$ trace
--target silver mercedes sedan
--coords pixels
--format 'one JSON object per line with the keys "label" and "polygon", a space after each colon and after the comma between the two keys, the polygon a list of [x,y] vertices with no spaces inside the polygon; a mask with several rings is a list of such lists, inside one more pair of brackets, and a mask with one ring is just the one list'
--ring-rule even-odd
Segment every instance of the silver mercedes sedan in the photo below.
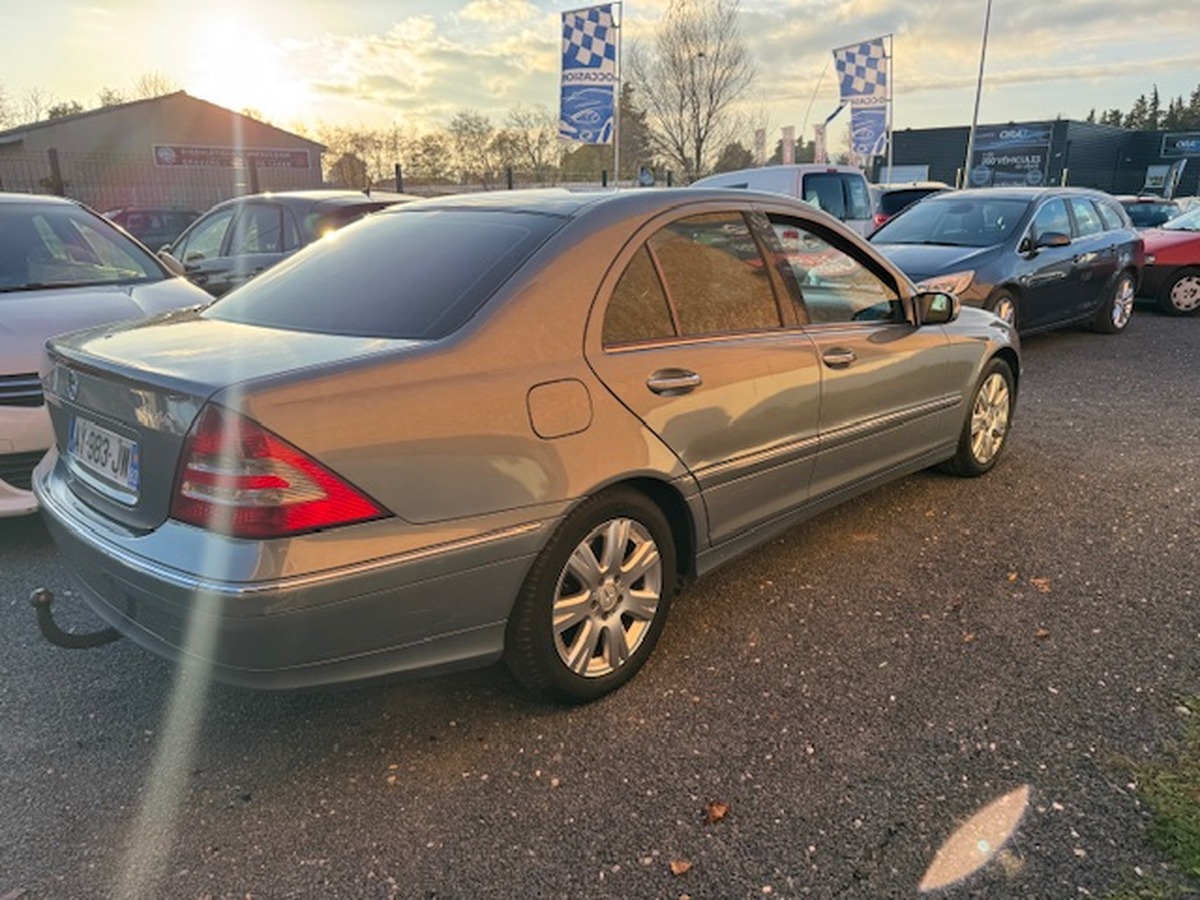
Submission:
{"label": "silver mercedes sedan", "polygon": [[83,332],[49,341],[42,376],[57,442],[34,474],[34,488],[83,598],[109,625],[152,651],[202,668],[213,679],[254,687],[287,688],[504,662],[534,692],[576,703],[600,697],[630,679],[652,653],[678,587],[825,508],[892,479],[936,464],[962,476],[979,476],[997,464],[1009,432],[1020,372],[1017,336],[1002,320],[943,293],[918,294],[901,272],[833,218],[782,196],[712,189],[576,194],[556,190],[494,193],[421,201],[384,211],[332,234],[203,310]]}

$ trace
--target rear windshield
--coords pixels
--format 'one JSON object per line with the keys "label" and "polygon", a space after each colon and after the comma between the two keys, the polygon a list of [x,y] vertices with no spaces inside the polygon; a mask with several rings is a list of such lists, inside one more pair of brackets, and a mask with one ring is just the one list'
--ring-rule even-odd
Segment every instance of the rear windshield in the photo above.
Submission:
{"label": "rear windshield", "polygon": [[1164,223],[1178,214],[1178,206],[1172,203],[1137,202],[1126,205],[1126,210],[1134,226],[1140,228],[1155,227]]}
{"label": "rear windshield", "polygon": [[889,216],[897,214],[906,207],[932,193],[941,192],[939,188],[912,188],[908,189],[892,190],[881,194],[879,202],[879,211]]}
{"label": "rear windshield", "polygon": [[401,210],[368,217],[313,244],[210,306],[204,314],[215,319],[293,330],[365,337],[427,339],[441,338],[461,327],[543,242],[566,221],[560,217],[533,213],[473,209],[469,210]]}

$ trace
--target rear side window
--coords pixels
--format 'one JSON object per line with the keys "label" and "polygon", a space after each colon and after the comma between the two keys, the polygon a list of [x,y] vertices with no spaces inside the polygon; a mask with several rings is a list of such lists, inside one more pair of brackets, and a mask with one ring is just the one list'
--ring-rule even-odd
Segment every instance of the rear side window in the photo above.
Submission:
{"label": "rear side window", "polygon": [[273,267],[208,308],[205,314],[217,319],[294,330],[365,337],[431,339],[444,337],[463,325],[515,271],[564,221],[561,217],[531,213],[469,210],[390,211],[350,225],[354,239],[346,240],[348,230],[340,230]]}
{"label": "rear side window", "polygon": [[1104,227],[1090,200],[1084,198],[1072,197],[1070,201],[1076,224],[1078,236],[1088,236],[1102,232]]}
{"label": "rear side window", "polygon": [[633,258],[620,278],[608,304],[604,320],[602,340],[605,346],[633,343],[674,336],[675,330],[667,299],[646,247],[642,246]]}
{"label": "rear side window", "polygon": [[871,205],[868,185],[862,176],[849,173],[825,172],[806,174],[803,179],[802,197],[805,201],[843,221],[850,219],[867,219],[871,217]]}

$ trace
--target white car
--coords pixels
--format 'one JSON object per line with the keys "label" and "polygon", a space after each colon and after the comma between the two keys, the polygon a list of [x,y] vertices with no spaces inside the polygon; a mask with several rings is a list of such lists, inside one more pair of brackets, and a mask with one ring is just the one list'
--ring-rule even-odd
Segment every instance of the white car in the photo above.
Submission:
{"label": "white car", "polygon": [[30,488],[32,470],[54,441],[39,376],[45,340],[60,333],[208,303],[212,297],[186,280],[171,273],[152,253],[100,216],[74,201],[56,197],[0,192],[0,517],[23,515],[36,511],[37,502]]}

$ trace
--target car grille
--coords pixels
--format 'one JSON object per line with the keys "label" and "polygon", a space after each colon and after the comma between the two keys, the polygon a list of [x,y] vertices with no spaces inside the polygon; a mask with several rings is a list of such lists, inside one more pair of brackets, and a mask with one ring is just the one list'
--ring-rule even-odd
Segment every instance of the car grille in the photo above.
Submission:
{"label": "car grille", "polygon": [[43,405],[44,399],[40,379],[36,373],[0,376],[0,406],[17,407],[35,407]]}
{"label": "car grille", "polygon": [[37,451],[0,455],[0,479],[13,487],[24,490],[31,490],[33,470],[45,454],[44,450]]}

